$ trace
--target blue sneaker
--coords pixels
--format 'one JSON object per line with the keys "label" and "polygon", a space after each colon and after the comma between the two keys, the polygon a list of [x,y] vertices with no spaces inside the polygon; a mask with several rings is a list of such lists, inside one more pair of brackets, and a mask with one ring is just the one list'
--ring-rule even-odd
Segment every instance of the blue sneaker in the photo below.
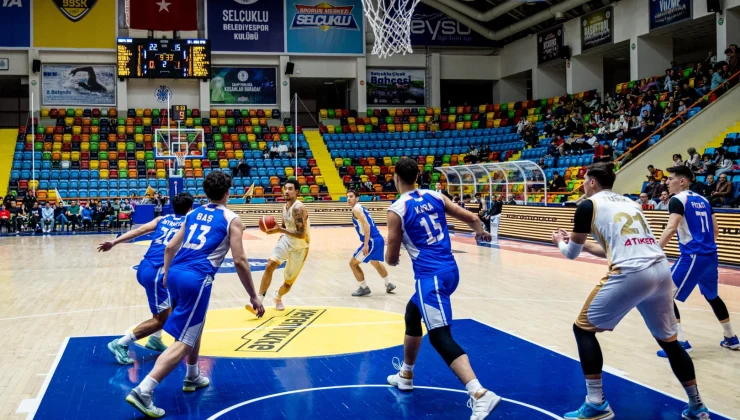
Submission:
{"label": "blue sneaker", "polygon": [[728,348],[732,350],[740,350],[740,341],[736,335],[731,338],[729,338],[725,337],[723,341],[720,343],[721,347]]}
{"label": "blue sneaker", "polygon": [[[690,345],[688,341],[682,341],[684,342],[679,341],[679,343],[684,349],[687,353],[691,353],[693,350],[692,346]],[[661,349],[661,350],[657,351],[657,355],[662,358],[667,358],[665,351]]]}
{"label": "blue sneaker", "polygon": [[682,412],[682,420],[706,420],[710,419],[710,414],[708,409],[704,406],[701,408],[692,410],[688,405]]}
{"label": "blue sneaker", "polygon": [[577,411],[569,412],[564,415],[564,419],[569,420],[608,420],[614,418],[614,413],[606,400],[602,405],[596,405],[591,403],[586,400],[582,406]]}

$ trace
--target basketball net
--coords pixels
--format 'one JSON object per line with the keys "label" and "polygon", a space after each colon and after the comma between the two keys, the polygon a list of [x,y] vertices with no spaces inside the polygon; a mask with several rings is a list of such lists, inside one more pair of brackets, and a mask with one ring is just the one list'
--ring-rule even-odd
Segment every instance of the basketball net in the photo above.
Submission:
{"label": "basketball net", "polygon": [[380,58],[385,58],[398,53],[404,54],[413,52],[410,42],[410,25],[414,10],[420,0],[362,0],[365,14],[374,32],[375,40],[372,53]]}
{"label": "basketball net", "polygon": [[[174,152],[177,160],[178,166],[176,170],[177,172],[182,171],[184,172],[185,162],[187,153],[187,149],[186,151],[178,151]],[[179,174],[174,174],[177,175]]]}

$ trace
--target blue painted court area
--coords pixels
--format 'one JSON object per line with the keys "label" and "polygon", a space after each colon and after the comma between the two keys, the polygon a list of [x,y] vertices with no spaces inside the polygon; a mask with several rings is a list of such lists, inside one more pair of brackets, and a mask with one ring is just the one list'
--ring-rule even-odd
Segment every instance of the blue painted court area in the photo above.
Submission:
{"label": "blue painted court area", "polygon": [[[415,369],[415,391],[404,393],[385,385],[386,376],[395,372],[391,363],[393,357],[402,357],[401,346],[370,352],[323,357],[279,359],[225,358],[202,357],[200,364],[202,372],[211,378],[211,386],[188,395],[181,390],[185,368],[184,363],[155,390],[155,400],[171,419],[345,419],[467,419],[470,414],[464,389],[425,338]],[[586,394],[579,362],[532,343],[472,320],[458,320],[453,322],[453,334],[469,355],[482,384],[506,398],[488,419],[522,419],[533,420],[559,418],[565,412],[580,407]],[[152,368],[157,354],[140,347],[135,348],[136,363],[131,366],[117,366],[105,346],[113,337],[70,338],[60,357],[36,414],[37,419],[132,419],[143,417],[124,401],[126,395]],[[605,393],[619,419],[680,419],[684,402],[617,376],[604,373]],[[726,418],[713,413],[712,419]],[[658,358],[655,363],[669,363]]]}

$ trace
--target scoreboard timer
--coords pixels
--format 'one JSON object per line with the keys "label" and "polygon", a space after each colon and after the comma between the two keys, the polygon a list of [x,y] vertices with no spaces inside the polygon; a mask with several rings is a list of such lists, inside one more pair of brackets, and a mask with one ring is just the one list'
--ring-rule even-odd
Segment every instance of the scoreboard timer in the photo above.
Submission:
{"label": "scoreboard timer", "polygon": [[171,115],[172,115],[171,119],[174,121],[185,121],[187,117],[187,106],[183,105],[173,105],[171,111]]}
{"label": "scoreboard timer", "polygon": [[175,79],[188,78],[199,78],[204,79],[210,77],[211,63],[210,44],[208,40],[200,39],[155,39],[119,38],[117,44],[117,72],[119,78],[171,78]]}

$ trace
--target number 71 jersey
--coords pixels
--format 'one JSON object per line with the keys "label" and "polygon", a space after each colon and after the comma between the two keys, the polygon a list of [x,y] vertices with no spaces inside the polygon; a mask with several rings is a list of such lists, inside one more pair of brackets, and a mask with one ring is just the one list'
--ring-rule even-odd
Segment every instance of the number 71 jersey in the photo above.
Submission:
{"label": "number 71 jersey", "polygon": [[657,262],[666,259],[665,255],[648,224],[639,204],[626,197],[610,191],[601,191],[589,198],[593,204],[592,233],[595,240],[601,244],[606,253],[609,267],[609,273],[614,274],[619,273],[624,274],[643,270]]}
{"label": "number 71 jersey", "polygon": [[164,252],[167,245],[175,234],[178,232],[185,220],[185,216],[178,216],[173,214],[169,214],[160,218],[155,229],[150,247],[144,257],[151,262],[153,266],[160,267],[164,265]]}
{"label": "number 71 jersey", "polygon": [[197,208],[188,214],[185,221],[185,236],[181,247],[173,261],[172,266],[206,275],[215,276],[223,260],[230,248],[229,235],[230,223],[238,216],[223,205],[211,203]]}

